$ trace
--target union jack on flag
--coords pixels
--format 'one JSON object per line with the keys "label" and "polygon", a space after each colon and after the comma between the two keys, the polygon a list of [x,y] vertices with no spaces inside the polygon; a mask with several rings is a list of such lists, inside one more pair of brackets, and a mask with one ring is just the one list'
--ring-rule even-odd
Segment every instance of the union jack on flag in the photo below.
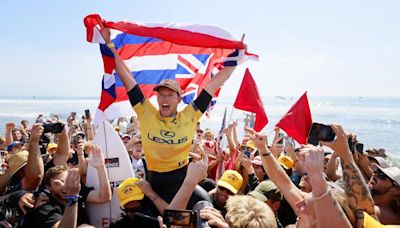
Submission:
{"label": "union jack on flag", "polygon": [[[218,27],[201,25],[192,25],[169,23],[157,23],[145,24],[125,22],[116,22],[106,21],[98,15],[88,15],[84,20],[87,31],[87,42],[100,43],[100,49],[103,59],[104,71],[101,98],[94,122],[95,126],[105,120],[110,120],[125,116],[132,116],[133,112],[125,89],[119,77],[114,71],[115,63],[112,52],[105,44],[100,32],[103,27],[108,27],[111,31],[111,38],[121,58],[127,66],[140,87],[145,97],[150,98],[156,93],[152,89],[164,79],[174,79],[178,81],[183,92],[182,97],[183,102],[187,104],[194,100],[210,79],[223,68],[222,62],[236,49],[244,49],[244,44],[233,39],[231,35]],[[211,103],[209,111],[215,103],[219,92],[218,90]],[[248,54],[248,56],[257,58],[257,56]]]}

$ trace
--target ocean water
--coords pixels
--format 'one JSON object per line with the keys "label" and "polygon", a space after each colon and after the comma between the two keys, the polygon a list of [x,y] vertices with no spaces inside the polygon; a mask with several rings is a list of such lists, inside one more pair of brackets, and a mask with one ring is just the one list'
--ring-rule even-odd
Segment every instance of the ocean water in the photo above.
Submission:
{"label": "ocean water", "polygon": [[[383,98],[371,97],[309,97],[310,108],[314,122],[318,122],[327,124],[332,123],[342,124],[346,132],[352,132],[357,134],[360,141],[365,144],[364,148],[385,148],[387,153],[391,156],[400,157],[400,97]],[[77,112],[79,117],[83,115],[85,109],[90,109],[92,113],[95,113],[99,100],[98,98],[92,98],[44,97],[40,98],[24,97],[0,97],[0,134],[4,135],[5,124],[10,121],[19,122],[23,119],[27,119],[32,123],[39,114],[50,115],[51,113],[60,115],[62,119],[66,119],[70,112]],[[232,110],[232,104],[234,101],[235,97],[220,97],[214,109],[211,113],[210,118],[203,117],[201,123],[202,128],[210,128],[217,132],[220,128],[223,115],[225,108],[227,108],[227,118],[232,120],[239,119],[239,136],[243,135],[242,127],[243,125],[244,112],[240,110]],[[272,136],[272,131],[274,126],[277,122],[289,109],[294,104],[298,98],[288,97],[263,97],[263,101],[269,121],[264,130]]]}

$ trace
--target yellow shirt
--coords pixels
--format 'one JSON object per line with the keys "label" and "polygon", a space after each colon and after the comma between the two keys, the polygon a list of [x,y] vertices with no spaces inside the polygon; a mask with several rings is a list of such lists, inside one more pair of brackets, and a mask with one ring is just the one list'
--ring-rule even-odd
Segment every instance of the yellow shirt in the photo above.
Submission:
{"label": "yellow shirt", "polygon": [[189,153],[194,135],[196,125],[203,113],[199,110],[195,110],[193,105],[189,104],[182,111],[177,113],[176,117],[162,117],[157,109],[146,99],[143,103],[139,102],[133,108],[138,116],[140,133],[141,133],[142,146],[146,159],[148,170],[159,172],[166,172],[178,169],[188,164]]}
{"label": "yellow shirt", "polygon": [[380,223],[367,213],[365,212],[363,212],[364,216],[363,225],[364,228],[373,228],[386,227]]}

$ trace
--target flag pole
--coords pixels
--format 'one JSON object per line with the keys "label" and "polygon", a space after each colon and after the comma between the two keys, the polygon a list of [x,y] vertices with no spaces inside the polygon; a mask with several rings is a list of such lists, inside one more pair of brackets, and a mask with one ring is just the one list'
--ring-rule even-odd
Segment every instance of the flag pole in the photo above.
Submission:
{"label": "flag pole", "polygon": [[228,127],[231,122],[234,110],[235,109],[233,105],[232,108],[232,109],[227,122],[228,125]]}

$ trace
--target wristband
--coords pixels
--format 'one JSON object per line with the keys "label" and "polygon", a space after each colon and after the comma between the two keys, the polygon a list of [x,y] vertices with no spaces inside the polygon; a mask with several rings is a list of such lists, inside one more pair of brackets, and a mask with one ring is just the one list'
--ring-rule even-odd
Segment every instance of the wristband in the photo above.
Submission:
{"label": "wristband", "polygon": [[150,200],[152,201],[154,202],[157,198],[158,199],[159,196],[157,195]]}
{"label": "wristband", "polygon": [[272,154],[270,153],[272,152],[268,152],[260,155],[263,157],[266,157]]}
{"label": "wristband", "polygon": [[317,197],[312,196],[313,199],[315,200],[319,200],[325,197],[325,196],[329,195],[330,191],[330,189],[328,186],[328,188],[325,193],[324,193],[321,195]]}
{"label": "wristband", "polygon": [[67,202],[66,204],[67,206],[71,206],[77,203],[80,197],[81,199],[81,196],[77,195],[75,196],[71,195],[67,195],[69,196],[65,196]]}
{"label": "wristband", "polygon": [[114,43],[111,42],[106,44],[108,48],[111,48],[109,49],[114,48],[115,48],[115,47]]}

